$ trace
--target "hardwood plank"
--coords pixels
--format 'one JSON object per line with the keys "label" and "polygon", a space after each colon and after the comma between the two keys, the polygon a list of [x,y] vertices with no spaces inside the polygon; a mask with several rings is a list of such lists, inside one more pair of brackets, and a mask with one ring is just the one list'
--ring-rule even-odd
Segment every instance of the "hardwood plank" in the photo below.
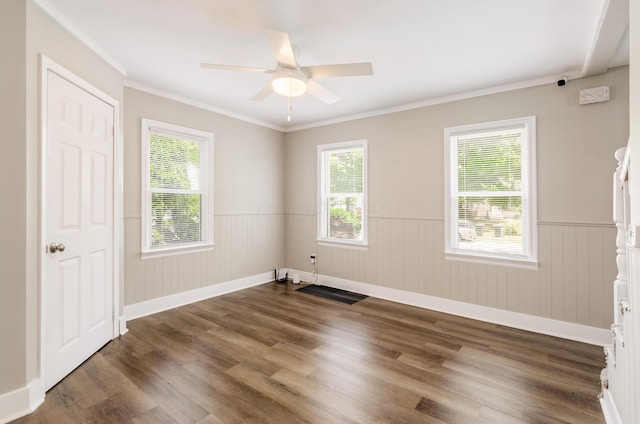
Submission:
{"label": "hardwood plank", "polygon": [[[297,292],[293,285],[276,285],[271,283],[224,295],[129,322],[130,332],[108,344],[48,392],[43,406],[15,423],[188,423],[211,424],[284,423],[564,423],[603,423],[598,398],[600,369],[605,366],[602,348],[372,298],[348,305]],[[500,287],[504,279],[489,267],[486,272],[486,297],[492,298],[491,287]],[[459,271],[443,269],[438,274]],[[496,299],[500,304],[509,298]]]}
{"label": "hardwood plank", "polygon": [[350,423],[354,422],[347,417],[336,411],[320,404],[315,400],[315,396],[308,397],[250,368],[241,364],[227,371],[228,374],[236,378],[236,380],[243,383],[257,391],[264,394],[296,415],[282,422],[298,421],[303,420],[309,422],[339,422]]}
{"label": "hardwood plank", "polygon": [[346,421],[350,420],[356,422],[368,422],[372,421],[376,418],[369,412],[369,408],[358,399],[354,400],[345,396],[332,384],[327,385],[320,383],[316,380],[286,369],[282,369],[272,376],[273,380],[303,395],[313,399],[329,411],[336,417],[342,417]]}
{"label": "hardwood plank", "polygon": [[[148,411],[135,417],[131,420],[133,424],[155,424],[159,423],[174,424],[178,423],[160,407],[156,407]],[[202,423],[202,420],[198,421]]]}
{"label": "hardwood plank", "polygon": [[158,404],[163,406],[166,412],[170,414],[172,418],[181,423],[192,423],[206,416],[208,412],[181,391],[167,381],[167,372],[165,368],[153,368],[149,366],[148,362],[136,357],[119,357],[112,355],[107,358],[111,364],[130,379],[146,394]]}
{"label": "hardwood plank", "polygon": [[434,400],[423,397],[415,409],[424,414],[437,419],[443,422],[455,422],[459,423],[470,422],[476,419],[479,413],[480,407],[478,407],[478,411],[474,413],[474,411],[461,411],[449,406],[440,403]]}
{"label": "hardwood plank", "polygon": [[86,423],[122,423],[131,422],[132,419],[136,418],[136,411],[132,408],[130,403],[125,401],[121,394],[117,394],[90,407],[78,412],[79,422]]}

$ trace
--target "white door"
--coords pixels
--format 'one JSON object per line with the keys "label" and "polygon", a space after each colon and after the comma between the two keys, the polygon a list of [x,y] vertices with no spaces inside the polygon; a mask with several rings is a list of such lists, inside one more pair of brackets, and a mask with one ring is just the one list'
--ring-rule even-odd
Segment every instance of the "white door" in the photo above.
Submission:
{"label": "white door", "polygon": [[113,236],[113,207],[114,107],[49,70],[48,70],[45,138],[44,213],[43,218],[45,242],[43,290],[45,312],[44,329],[45,335],[44,364],[45,388],[48,390],[113,338],[113,302],[114,292],[113,259],[114,255]]}

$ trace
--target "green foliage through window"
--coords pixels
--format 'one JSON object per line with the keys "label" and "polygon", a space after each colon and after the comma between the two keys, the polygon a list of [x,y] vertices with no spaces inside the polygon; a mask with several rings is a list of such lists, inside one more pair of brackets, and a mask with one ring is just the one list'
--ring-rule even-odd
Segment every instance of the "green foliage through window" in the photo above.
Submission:
{"label": "green foliage through window", "polygon": [[320,237],[325,238],[356,241],[361,242],[365,240],[364,230],[365,196],[365,147],[363,142],[350,142],[331,145],[321,152],[322,164],[322,174],[321,197],[323,205],[323,215],[320,227]]}
{"label": "green foliage through window", "polygon": [[513,120],[502,128],[498,122],[495,126],[466,126],[457,134],[449,136],[451,164],[451,182],[452,198],[456,200],[457,212],[451,209],[452,219],[451,237],[457,238],[456,248],[468,251],[477,251],[528,256],[528,241],[531,235],[528,219],[530,212],[527,202],[529,189],[527,177],[524,173],[526,165],[523,161],[523,153],[529,152],[529,119]]}
{"label": "green foliage through window", "polygon": [[151,247],[157,246],[202,241],[202,194],[198,192],[200,188],[200,142],[193,141],[162,135],[152,134],[150,141],[150,163],[151,211]]}
{"label": "green foliage through window", "polygon": [[329,191],[333,194],[363,193],[363,152],[360,148],[359,150],[354,150],[330,153],[330,186]]}

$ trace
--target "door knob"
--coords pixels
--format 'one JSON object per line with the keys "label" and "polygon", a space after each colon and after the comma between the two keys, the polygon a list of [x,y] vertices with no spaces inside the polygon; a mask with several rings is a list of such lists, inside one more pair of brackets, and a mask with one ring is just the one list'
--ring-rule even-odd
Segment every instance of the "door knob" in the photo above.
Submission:
{"label": "door knob", "polygon": [[65,245],[61,243],[60,244],[52,243],[49,246],[49,252],[54,253],[59,252],[63,252],[65,249]]}

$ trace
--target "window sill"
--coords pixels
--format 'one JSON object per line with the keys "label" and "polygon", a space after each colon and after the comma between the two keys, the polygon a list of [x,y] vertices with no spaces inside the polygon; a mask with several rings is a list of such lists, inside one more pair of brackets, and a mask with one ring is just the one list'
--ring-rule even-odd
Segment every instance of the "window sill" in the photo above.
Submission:
{"label": "window sill", "polygon": [[445,252],[445,259],[450,260],[461,261],[487,265],[504,266],[533,270],[537,270],[539,266],[538,262],[534,260],[514,258],[510,258],[488,255],[481,255],[476,253],[472,254],[459,252]]}
{"label": "window sill", "polygon": [[149,251],[145,251],[141,252],[141,259],[148,259],[160,257],[171,256],[181,254],[201,252],[208,251],[212,251],[214,247],[214,244],[205,244],[207,245],[186,246],[166,248],[157,250]]}
{"label": "window sill", "polygon": [[367,250],[369,246],[367,243],[361,242],[342,241],[334,239],[317,239],[316,241],[318,245],[323,246],[337,247],[350,249],[363,250]]}

